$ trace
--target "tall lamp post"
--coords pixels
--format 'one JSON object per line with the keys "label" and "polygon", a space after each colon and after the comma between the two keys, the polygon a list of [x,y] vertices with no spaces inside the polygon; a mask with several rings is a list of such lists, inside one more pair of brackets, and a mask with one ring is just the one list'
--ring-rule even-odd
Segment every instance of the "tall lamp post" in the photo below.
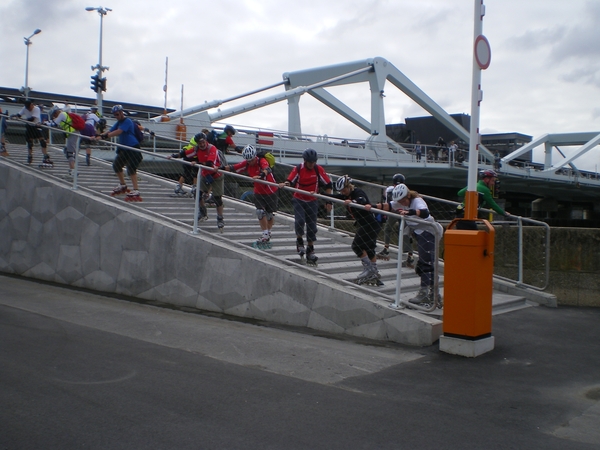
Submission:
{"label": "tall lamp post", "polygon": [[42,29],[37,29],[28,37],[24,37],[24,42],[26,46],[26,53],[25,76],[25,85],[21,90],[25,95],[25,99],[28,100],[29,96],[30,89],[28,85],[28,73],[29,51],[29,47],[31,44],[31,38],[37,34],[41,33]]}
{"label": "tall lamp post", "polygon": [[97,65],[90,68],[93,70],[97,70],[96,74],[92,76],[91,89],[97,93],[97,104],[100,115],[103,115],[102,100],[103,102],[103,93],[106,89],[106,79],[102,75],[104,70],[109,70],[109,67],[102,66],[102,55],[103,17],[113,9],[101,7],[85,7],[86,11],[97,11],[100,17],[99,49],[99,61]]}

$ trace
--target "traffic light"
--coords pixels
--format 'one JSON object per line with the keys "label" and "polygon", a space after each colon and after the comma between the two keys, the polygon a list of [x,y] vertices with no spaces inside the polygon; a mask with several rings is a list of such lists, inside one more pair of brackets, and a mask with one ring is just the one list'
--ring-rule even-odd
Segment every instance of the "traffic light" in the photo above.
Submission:
{"label": "traffic light", "polygon": [[103,90],[101,91],[106,91],[106,81],[107,81],[105,77],[104,77],[100,79],[99,78],[98,83],[99,89]]}
{"label": "traffic light", "polygon": [[91,77],[91,84],[90,88],[95,92],[99,92],[100,86],[100,80],[98,75],[96,74],[92,76]]}

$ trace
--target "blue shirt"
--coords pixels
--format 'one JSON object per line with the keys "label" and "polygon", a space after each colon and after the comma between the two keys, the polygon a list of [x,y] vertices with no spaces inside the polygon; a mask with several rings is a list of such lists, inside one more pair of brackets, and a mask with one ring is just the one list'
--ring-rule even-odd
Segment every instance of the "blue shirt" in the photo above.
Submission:
{"label": "blue shirt", "polygon": [[122,120],[117,122],[111,127],[110,132],[111,132],[121,128],[122,132],[118,137],[119,144],[124,145],[130,147],[137,147],[139,143],[135,137],[134,132],[134,124],[132,120],[126,117]]}

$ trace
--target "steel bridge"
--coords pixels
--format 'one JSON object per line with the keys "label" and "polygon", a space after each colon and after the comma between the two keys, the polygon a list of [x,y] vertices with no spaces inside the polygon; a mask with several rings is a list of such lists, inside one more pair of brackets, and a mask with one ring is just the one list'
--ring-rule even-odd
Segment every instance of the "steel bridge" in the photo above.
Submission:
{"label": "steel bridge", "polygon": [[[161,135],[177,137],[177,126],[185,120],[187,136],[208,127],[218,127],[220,123],[255,110],[286,101],[288,113],[288,131],[283,131],[239,126],[235,144],[242,145],[252,143],[270,147],[282,163],[296,163],[304,149],[309,146],[316,149],[321,156],[321,163],[340,173],[360,174],[361,178],[384,181],[397,171],[406,172],[414,185],[438,184],[451,188],[465,186],[468,166],[468,157],[464,162],[423,160],[417,162],[411,144],[398,144],[386,135],[385,94],[388,84],[402,92],[455,134],[458,140],[469,143],[469,132],[455,120],[440,106],[390,62],[380,57],[284,73],[282,81],[225,99],[212,101],[179,111],[172,111],[162,116],[159,108],[127,106],[139,118],[154,116],[144,124]],[[502,189],[507,192],[524,193],[530,196],[569,201],[574,198],[594,204],[593,208],[598,210],[598,191],[600,180],[598,173],[577,169],[577,158],[597,149],[600,139],[600,132],[576,133],[547,134],[501,158]],[[302,129],[300,99],[306,93],[365,132],[368,137],[363,140],[306,134]],[[370,118],[365,118],[330,92],[328,88],[354,84],[368,87],[370,94]],[[539,163],[517,163],[516,158],[540,146],[544,147],[544,161]],[[480,146],[479,167],[493,167],[494,155],[484,146]],[[566,147],[576,147],[575,153],[567,157],[562,150]],[[93,99],[81,99],[80,106],[93,105]],[[77,105],[77,98],[69,97],[64,101]],[[7,92],[0,90],[0,99],[8,100]],[[45,100],[57,102],[59,96],[53,95]],[[267,93],[279,88],[276,93]]]}

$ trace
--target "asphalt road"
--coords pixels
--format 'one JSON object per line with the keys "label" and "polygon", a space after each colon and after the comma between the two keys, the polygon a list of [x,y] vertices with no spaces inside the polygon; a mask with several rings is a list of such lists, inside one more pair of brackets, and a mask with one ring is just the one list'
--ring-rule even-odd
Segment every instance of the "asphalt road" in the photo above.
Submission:
{"label": "asphalt road", "polygon": [[456,449],[599,449],[600,441],[600,309],[531,308],[494,317],[495,350],[478,358],[470,359],[440,353],[436,345],[424,349],[395,345],[383,346],[249,324],[155,307],[12,277],[0,276],[0,449]]}

